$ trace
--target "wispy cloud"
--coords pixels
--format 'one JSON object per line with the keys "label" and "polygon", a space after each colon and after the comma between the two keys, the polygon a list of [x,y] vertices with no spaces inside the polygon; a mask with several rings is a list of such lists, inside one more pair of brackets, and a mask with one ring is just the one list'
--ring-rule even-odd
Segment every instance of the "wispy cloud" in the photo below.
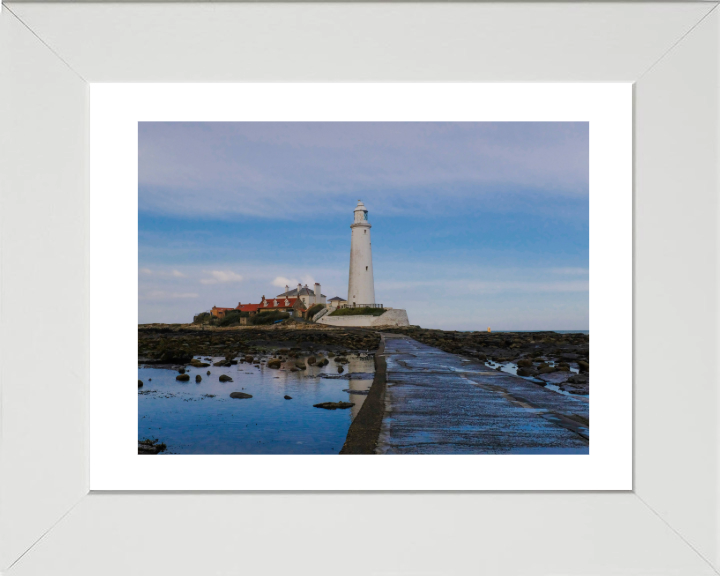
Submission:
{"label": "wispy cloud", "polygon": [[148,275],[152,274],[152,270],[148,268],[140,268],[139,271],[140,273]]}
{"label": "wispy cloud", "polygon": [[[348,195],[371,199],[375,209],[388,214],[428,209],[452,209],[448,204],[485,193],[501,193],[521,189],[539,194],[586,195],[588,176],[588,124],[583,122],[445,123],[304,122],[300,123],[233,122],[221,123],[139,123],[139,161],[140,209],[148,212],[221,218],[239,215],[292,219],[345,210]],[[276,210],[290,199],[297,199],[289,210]]]}
{"label": "wispy cloud", "polygon": [[209,271],[210,277],[201,279],[200,282],[207,285],[222,283],[228,283],[232,282],[235,283],[243,281],[243,276],[234,272],[230,271]]}
{"label": "wispy cloud", "polygon": [[139,299],[144,300],[156,300],[175,299],[198,298],[200,294],[187,292],[188,293],[169,292],[160,290],[156,290],[142,294],[140,294]]}

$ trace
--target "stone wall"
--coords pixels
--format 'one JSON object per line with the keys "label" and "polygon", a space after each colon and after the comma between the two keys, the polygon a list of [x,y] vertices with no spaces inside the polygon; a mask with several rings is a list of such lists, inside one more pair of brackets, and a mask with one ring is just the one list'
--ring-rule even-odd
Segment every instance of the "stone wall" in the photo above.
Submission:
{"label": "stone wall", "polygon": [[402,309],[391,309],[379,316],[364,315],[352,316],[336,316],[326,315],[320,318],[317,323],[335,326],[350,327],[369,327],[392,326],[408,326],[409,322],[406,310]]}

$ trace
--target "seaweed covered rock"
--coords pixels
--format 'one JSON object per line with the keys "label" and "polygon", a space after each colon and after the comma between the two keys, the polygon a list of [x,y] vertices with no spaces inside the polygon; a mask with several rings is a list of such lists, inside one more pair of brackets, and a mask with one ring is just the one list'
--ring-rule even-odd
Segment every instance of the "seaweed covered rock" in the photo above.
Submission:
{"label": "seaweed covered rock", "polygon": [[238,399],[247,399],[252,398],[252,395],[242,392],[232,392],[230,395],[231,398]]}
{"label": "seaweed covered rock", "polygon": [[221,376],[220,374],[219,381],[222,382],[232,382],[233,380],[230,376],[223,374]]}
{"label": "seaweed covered rock", "polygon": [[346,409],[353,407],[355,405],[354,403],[344,402],[326,402],[313,405],[313,407],[327,409],[327,410]]}
{"label": "seaweed covered rock", "polygon": [[190,376],[187,374],[180,374],[176,376],[176,380],[185,382],[190,380]]}

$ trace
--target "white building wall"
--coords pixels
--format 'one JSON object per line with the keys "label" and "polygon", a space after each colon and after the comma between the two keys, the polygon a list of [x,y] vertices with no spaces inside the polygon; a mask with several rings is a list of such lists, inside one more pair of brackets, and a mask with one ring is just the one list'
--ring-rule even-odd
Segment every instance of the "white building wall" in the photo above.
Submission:
{"label": "white building wall", "polygon": [[351,246],[348,293],[348,304],[374,304],[375,300],[370,231],[371,227],[367,216],[368,212],[362,202],[358,200],[358,204],[354,211],[354,221],[351,227]]}
{"label": "white building wall", "polygon": [[332,316],[330,313],[318,319],[317,323],[334,326],[349,327],[370,327],[393,326],[408,326],[409,322],[406,310],[400,309],[390,309],[380,316],[363,315],[353,316]]}

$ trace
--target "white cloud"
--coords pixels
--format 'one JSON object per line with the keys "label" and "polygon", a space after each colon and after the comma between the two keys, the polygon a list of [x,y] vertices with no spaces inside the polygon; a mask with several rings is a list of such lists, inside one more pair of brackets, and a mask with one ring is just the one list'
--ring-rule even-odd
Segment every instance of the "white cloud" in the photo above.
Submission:
{"label": "white cloud", "polygon": [[148,268],[142,268],[138,270],[141,272],[141,273],[149,275],[152,274],[152,270]]}
{"label": "white cloud", "polygon": [[244,279],[241,275],[231,271],[213,271],[209,272],[211,277],[207,278],[201,279],[201,283],[206,285],[210,284],[225,283],[233,282],[234,283],[240,282]]}
{"label": "white cloud", "polygon": [[278,276],[272,281],[272,285],[278,287],[283,288],[287,286],[291,288],[296,287],[298,280],[296,279],[290,279],[282,276]]}
{"label": "white cloud", "polygon": [[172,276],[180,278],[184,278],[187,276],[181,272],[177,270],[173,270],[171,274]]}

